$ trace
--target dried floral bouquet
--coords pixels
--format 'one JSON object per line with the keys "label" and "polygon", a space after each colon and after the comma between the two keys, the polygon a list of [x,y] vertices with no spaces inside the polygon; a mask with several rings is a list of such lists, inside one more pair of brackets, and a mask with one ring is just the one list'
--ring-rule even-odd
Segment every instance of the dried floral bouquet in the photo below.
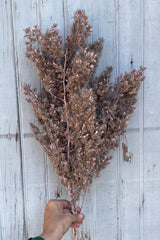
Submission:
{"label": "dried floral bouquet", "polygon": [[72,204],[72,212],[76,213],[76,203],[79,199],[83,191],[83,204],[87,189],[91,185],[93,178],[100,176],[100,171],[105,168],[112,156],[109,155],[110,150],[114,150],[119,144],[119,136],[125,133],[128,120],[135,110],[136,96],[138,90],[144,78],[144,73],[145,67],[122,74],[118,77],[115,84],[110,83],[110,75],[113,67],[107,67],[105,71],[98,77],[94,77],[95,72],[103,49],[103,39],[101,38],[91,44],[87,43],[86,38],[91,35],[92,29],[84,10],[77,10],[74,15],[74,21],[71,30],[71,35],[66,35],[64,48],[62,42],[62,38],[57,29],[57,24],[55,24],[42,35],[41,29],[36,25],[31,29],[25,27],[26,47],[26,57],[34,63],[37,69],[42,88],[38,95],[35,87],[31,88],[30,84],[24,84],[24,94],[29,96],[25,99],[31,103],[37,120],[43,129],[40,129],[32,123],[30,124],[33,132],[36,138],[40,143],[55,167],[60,181],[65,187],[68,193],[69,199]]}

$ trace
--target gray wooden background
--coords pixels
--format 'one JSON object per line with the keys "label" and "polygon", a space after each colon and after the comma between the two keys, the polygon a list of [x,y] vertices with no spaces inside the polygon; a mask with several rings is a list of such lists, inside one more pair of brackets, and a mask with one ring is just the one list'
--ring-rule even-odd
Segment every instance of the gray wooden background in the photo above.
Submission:
{"label": "gray wooden background", "polygon": [[[141,65],[147,66],[146,79],[139,92],[136,112],[130,121],[126,135],[120,138],[120,146],[115,153],[110,165],[103,171],[100,178],[96,179],[87,195],[84,210],[86,218],[81,229],[86,240],[160,240],[160,234],[160,0],[0,0],[0,240],[20,240],[40,234],[42,230],[44,207],[49,199],[58,197],[57,188],[60,189],[60,198],[67,198],[64,188],[59,185],[55,170],[39,144],[34,138],[29,126],[30,121],[36,123],[31,105],[25,101],[22,87],[24,82],[28,82],[40,89],[40,83],[34,66],[24,55],[25,50],[24,39],[24,27],[38,25],[44,30],[56,21],[59,29],[63,36],[70,31],[70,27],[73,20],[72,16],[78,8],[85,9],[93,26],[93,34],[88,41],[93,41],[100,37],[104,37],[105,41],[103,53],[97,73],[104,69],[106,65],[112,65],[114,69],[112,77],[113,82],[120,72],[137,68]],[[126,144],[132,156],[131,163],[123,160],[122,142]],[[63,239],[70,240],[73,232],[69,231]]]}

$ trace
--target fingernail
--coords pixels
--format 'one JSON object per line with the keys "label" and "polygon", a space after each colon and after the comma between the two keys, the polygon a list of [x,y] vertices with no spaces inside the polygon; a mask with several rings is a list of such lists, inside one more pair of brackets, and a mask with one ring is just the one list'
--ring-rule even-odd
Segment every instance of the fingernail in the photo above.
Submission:
{"label": "fingernail", "polygon": [[79,216],[81,219],[85,217],[84,216],[83,214],[79,214]]}

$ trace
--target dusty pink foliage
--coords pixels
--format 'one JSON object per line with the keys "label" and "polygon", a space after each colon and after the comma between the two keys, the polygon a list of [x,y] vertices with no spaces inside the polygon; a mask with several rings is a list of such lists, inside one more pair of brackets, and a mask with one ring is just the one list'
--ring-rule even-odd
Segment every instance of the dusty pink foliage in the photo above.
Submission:
{"label": "dusty pink foliage", "polygon": [[110,81],[110,75],[113,67],[107,67],[105,71],[98,77],[94,77],[95,72],[103,49],[103,39],[101,38],[91,44],[87,44],[86,38],[91,34],[92,29],[84,10],[77,10],[74,15],[74,21],[72,27],[72,34],[66,36],[64,49],[62,46],[62,37],[59,33],[55,24],[43,34],[37,25],[30,29],[30,27],[25,29],[26,45],[26,57],[34,63],[38,71],[39,78],[43,87],[38,95],[36,88],[31,89],[30,84],[24,84],[24,94],[29,96],[25,99],[31,103],[38,122],[42,127],[41,130],[36,126],[31,123],[32,130],[36,138],[40,143],[55,167],[61,183],[66,187],[71,201],[74,205],[79,198],[82,191],[87,189],[91,185],[93,178],[99,176],[101,170],[105,168],[112,156],[109,155],[110,150],[114,150],[119,144],[119,136],[125,132],[128,121],[131,116],[135,111],[136,95],[141,83],[144,79],[144,73],[145,67],[122,74],[117,78],[117,82],[113,85]]}

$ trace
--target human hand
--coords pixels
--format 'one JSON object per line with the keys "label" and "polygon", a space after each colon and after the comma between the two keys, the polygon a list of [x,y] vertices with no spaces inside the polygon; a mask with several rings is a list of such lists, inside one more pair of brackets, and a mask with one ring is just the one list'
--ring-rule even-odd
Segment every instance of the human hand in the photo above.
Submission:
{"label": "human hand", "polygon": [[[84,218],[83,214],[72,214],[71,211],[71,205],[69,201],[65,200],[50,200],[46,206],[45,209],[44,220],[43,229],[43,233],[39,236],[47,240],[60,240],[70,227],[79,228],[82,223]],[[77,207],[77,212],[80,213],[81,210],[80,207]]]}

